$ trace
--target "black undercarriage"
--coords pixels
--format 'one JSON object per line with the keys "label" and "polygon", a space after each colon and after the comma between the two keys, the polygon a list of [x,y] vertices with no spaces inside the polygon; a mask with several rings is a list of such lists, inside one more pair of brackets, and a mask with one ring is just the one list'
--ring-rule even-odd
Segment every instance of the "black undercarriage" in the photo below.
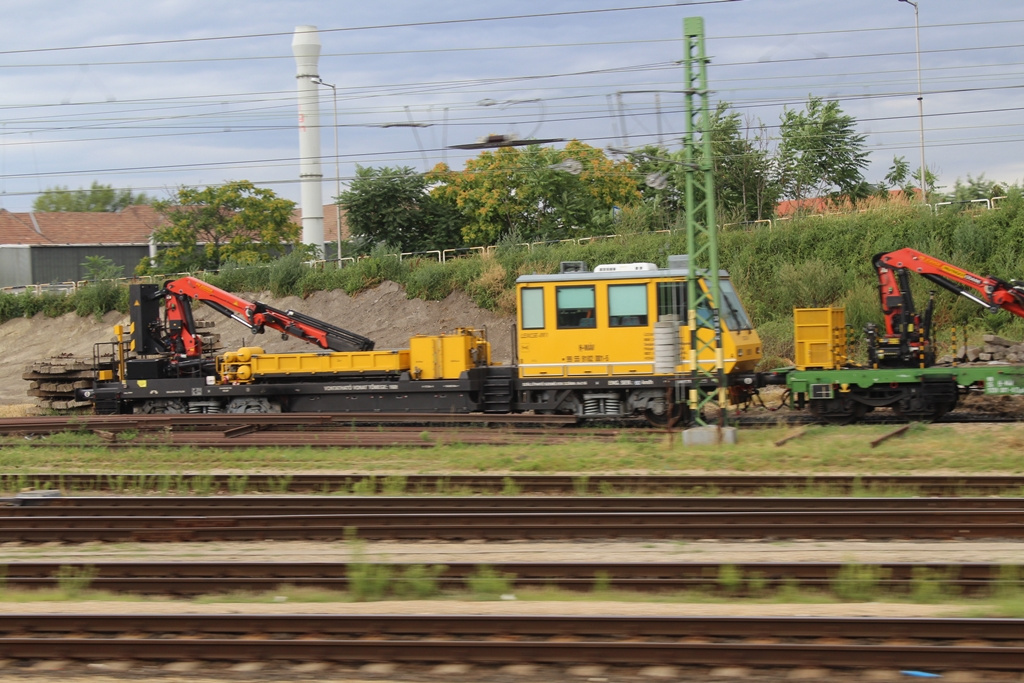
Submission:
{"label": "black undercarriage", "polygon": [[256,383],[216,384],[214,375],[138,377],[147,374],[159,374],[154,366],[140,366],[127,373],[127,382],[97,382],[92,390],[84,390],[82,398],[94,402],[97,414],[136,413],[358,412],[446,414],[483,413],[527,413],[575,415],[583,419],[643,416],[655,424],[676,423],[687,411],[679,401],[688,387],[685,381],[670,377],[547,377],[519,378],[515,366],[474,367],[455,380],[415,381],[405,373],[391,375],[263,380]]}

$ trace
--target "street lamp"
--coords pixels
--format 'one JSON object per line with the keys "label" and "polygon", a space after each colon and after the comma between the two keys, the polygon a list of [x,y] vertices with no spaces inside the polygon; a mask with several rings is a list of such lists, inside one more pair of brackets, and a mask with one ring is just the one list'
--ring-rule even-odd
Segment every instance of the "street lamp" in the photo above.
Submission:
{"label": "street lamp", "polygon": [[340,206],[338,203],[340,195],[340,165],[338,133],[337,94],[336,86],[325,82],[319,77],[312,81],[318,85],[331,88],[333,93],[334,136],[336,175],[335,213],[336,215],[336,255],[340,260],[341,238]]}
{"label": "street lamp", "polygon": [[921,76],[921,59],[919,33],[919,13],[918,2],[911,0],[897,0],[900,2],[904,2],[910,5],[914,8],[915,16],[915,42],[916,52],[917,74],[919,120],[920,136],[920,183],[921,199],[922,203],[927,203],[926,186],[925,145],[923,111],[923,96]]}

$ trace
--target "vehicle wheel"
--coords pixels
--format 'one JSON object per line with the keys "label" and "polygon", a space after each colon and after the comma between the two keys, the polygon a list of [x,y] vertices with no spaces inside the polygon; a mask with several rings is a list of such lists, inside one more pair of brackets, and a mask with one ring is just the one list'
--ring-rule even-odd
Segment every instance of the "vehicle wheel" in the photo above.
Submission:
{"label": "vehicle wheel", "polygon": [[689,414],[689,408],[685,404],[677,403],[672,403],[667,406],[663,403],[659,406],[662,410],[653,410],[649,408],[645,410],[644,415],[647,422],[654,427],[663,428],[670,428],[675,426],[681,422],[684,415]]}
{"label": "vehicle wheel", "polygon": [[281,405],[264,398],[236,398],[231,400],[228,404],[226,412],[232,414],[256,414],[281,413]]}
{"label": "vehicle wheel", "polygon": [[908,407],[903,401],[892,406],[893,412],[899,417],[908,421],[931,421],[938,420],[955,407],[947,403],[928,404],[920,407]]}
{"label": "vehicle wheel", "polygon": [[185,405],[182,400],[174,399],[169,400],[154,400],[146,401],[135,407],[134,412],[137,414],[183,414],[187,412]]}
{"label": "vehicle wheel", "polygon": [[829,424],[840,426],[852,424],[863,418],[867,411],[867,406],[847,398],[846,399],[812,400],[808,401],[808,410],[818,419]]}

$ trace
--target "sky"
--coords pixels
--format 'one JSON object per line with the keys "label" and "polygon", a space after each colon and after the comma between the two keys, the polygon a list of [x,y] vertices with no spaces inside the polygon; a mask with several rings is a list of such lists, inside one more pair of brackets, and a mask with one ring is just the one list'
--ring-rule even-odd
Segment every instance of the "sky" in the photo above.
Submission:
{"label": "sky", "polygon": [[[895,156],[903,156],[915,170],[921,164],[914,6],[902,0],[716,0],[681,2],[658,0],[463,1],[379,0],[375,2],[173,0],[68,2],[52,0],[7,0],[0,30],[0,209],[28,211],[37,193],[54,186],[87,187],[94,181],[166,199],[180,186],[200,186],[244,179],[299,201],[298,116],[292,38],[297,25],[316,25],[322,47],[318,74],[335,88],[321,87],[321,146],[325,204],[364,166],[406,166],[422,172],[443,161],[458,171],[473,153],[450,148],[490,134],[548,139],[578,139],[598,147],[630,148],[655,143],[677,150],[683,130],[683,18],[704,17],[712,102],[726,101],[752,126],[762,122],[774,134],[784,108],[801,109],[811,95],[835,100],[856,120],[871,155],[866,180],[880,182]],[[918,0],[926,165],[946,188],[969,175],[1008,183],[1024,181],[1024,7],[1011,0]]]}

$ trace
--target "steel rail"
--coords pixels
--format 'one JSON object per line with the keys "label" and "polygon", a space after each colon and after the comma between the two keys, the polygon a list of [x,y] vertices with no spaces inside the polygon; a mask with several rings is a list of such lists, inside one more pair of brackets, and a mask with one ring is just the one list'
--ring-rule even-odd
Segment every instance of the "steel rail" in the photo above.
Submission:
{"label": "steel rail", "polygon": [[500,512],[557,514],[572,513],[769,512],[823,511],[850,512],[902,511],[909,514],[924,511],[1024,511],[1024,498],[964,498],[718,497],[585,497],[517,496],[464,497],[430,496],[364,496],[232,495],[228,496],[130,496],[17,497],[0,498],[0,518],[29,517],[134,517],[261,516],[335,514],[390,515],[450,514]]}
{"label": "steel rail", "polygon": [[1018,670],[1024,654],[1020,644],[1021,620],[1005,619],[746,618],[698,617],[550,617],[322,615],[0,615],[0,658],[36,658],[169,660],[285,660],[508,663],[506,662],[723,665],[741,661],[747,666],[819,666],[860,668],[884,666]]}
{"label": "steel rail", "polygon": [[[120,416],[90,416],[82,421],[57,418],[33,418],[0,426],[0,434],[46,435],[61,431],[90,432],[101,437],[101,442],[60,443],[59,448],[102,447],[110,449],[178,447],[233,449],[259,447],[366,448],[398,447],[427,448],[456,444],[518,445],[523,443],[556,444],[575,442],[582,438],[603,441],[627,437],[631,440],[643,441],[655,438],[657,433],[646,430],[595,429],[551,430],[550,425],[561,426],[572,421],[558,416],[542,416],[530,422],[549,423],[548,428],[524,425],[522,420],[492,422],[488,420],[441,422],[434,424],[421,420],[420,426],[392,425],[382,430],[383,420],[372,426],[361,423],[301,414],[274,414],[264,422],[259,415],[138,415],[126,419]],[[8,440],[0,443],[0,447],[55,448],[45,440]]]}
{"label": "steel rail", "polygon": [[[97,431],[104,441],[54,444],[41,440],[6,442],[0,443],[0,448],[59,448],[64,449],[87,448],[130,449],[179,448],[184,447],[218,449],[285,448],[297,447],[310,448],[431,448],[449,445],[486,445],[501,446],[529,444],[550,445],[579,443],[580,439],[595,441],[621,440],[621,435],[615,431],[559,433],[551,431],[495,430],[472,427],[446,428],[429,431],[419,428],[413,431],[365,427],[343,428],[313,428],[304,430],[262,431],[249,424],[246,430],[217,428],[222,431],[162,430],[138,433],[127,439],[112,432]],[[645,441],[653,438],[651,432],[638,431],[627,436],[632,441]]]}
{"label": "steel rail", "polygon": [[[184,429],[229,431],[236,436],[252,431],[304,430],[308,431],[329,430],[347,427],[353,429],[361,425],[411,425],[442,427],[502,426],[515,427],[534,425],[559,426],[577,425],[580,419],[574,415],[541,415],[529,413],[506,414],[476,413],[471,414],[348,412],[342,413],[195,414],[70,415],[0,418],[0,435],[93,431],[119,432],[124,431],[150,431]],[[1024,418],[966,412],[943,416],[943,423],[996,423],[1017,422]],[[779,414],[765,415],[740,415],[737,419],[741,426],[776,426],[779,421]],[[786,414],[786,423],[793,425],[812,424],[818,422],[817,418],[803,413]],[[869,417],[864,420],[864,424],[907,424],[906,420],[890,416]],[[648,425],[640,419],[626,419],[611,422],[618,425]],[[657,429],[629,429],[641,433],[660,433]]]}
{"label": "steel rail", "polygon": [[711,512],[490,512],[391,514],[340,513],[213,516],[50,516],[0,517],[0,542],[97,541],[218,541],[343,539],[355,532],[362,539],[475,539],[498,540],[531,539],[656,538],[689,539],[699,538],[942,539],[1024,538],[1024,510],[963,510],[949,511],[927,509],[911,511],[901,510],[836,511],[832,510]]}
{"label": "steel rail", "polygon": [[[344,591],[349,588],[349,564],[334,562],[177,562],[12,562],[5,565],[5,586],[17,589],[58,588],[70,570],[88,579],[90,589],[136,594],[189,596],[237,591],[271,591],[286,586]],[[716,591],[736,596],[758,594],[784,586],[829,592],[841,587],[848,564],[759,562],[755,563],[580,562],[558,563],[533,562],[487,563],[488,568],[507,577],[514,588],[545,587],[587,591],[597,588],[649,592],[666,592],[692,589]],[[1022,574],[1019,566],[983,563],[858,563],[856,568],[870,573],[877,589],[908,594],[923,587],[935,588],[948,594],[977,595],[1019,586]],[[440,590],[466,589],[468,579],[480,571],[480,563],[444,562],[436,581]],[[397,562],[380,564],[391,572],[395,583],[411,569],[424,563]],[[731,582],[721,578],[726,575],[735,577]]]}
{"label": "steel rail", "polygon": [[0,489],[16,492],[28,488],[69,492],[142,490],[151,491],[203,491],[211,493],[246,491],[282,493],[350,493],[354,491],[370,494],[394,491],[422,494],[515,492],[525,494],[613,495],[651,493],[714,495],[734,494],[781,495],[815,491],[823,495],[855,494],[860,495],[883,494],[942,496],[984,495],[1021,495],[1024,490],[1024,476],[924,475],[606,475],[489,475],[355,474],[265,474],[109,473],[0,473]]}
{"label": "steel rail", "polygon": [[355,426],[361,423],[395,424],[477,425],[484,424],[507,425],[567,425],[576,423],[576,417],[570,415],[496,414],[405,413],[387,414],[368,412],[346,413],[177,414],[85,415],[22,417],[0,418],[0,434],[47,433],[101,429],[108,431],[135,430],[157,430],[190,427],[229,428],[253,424],[261,429],[276,427],[314,426],[331,427]]}

